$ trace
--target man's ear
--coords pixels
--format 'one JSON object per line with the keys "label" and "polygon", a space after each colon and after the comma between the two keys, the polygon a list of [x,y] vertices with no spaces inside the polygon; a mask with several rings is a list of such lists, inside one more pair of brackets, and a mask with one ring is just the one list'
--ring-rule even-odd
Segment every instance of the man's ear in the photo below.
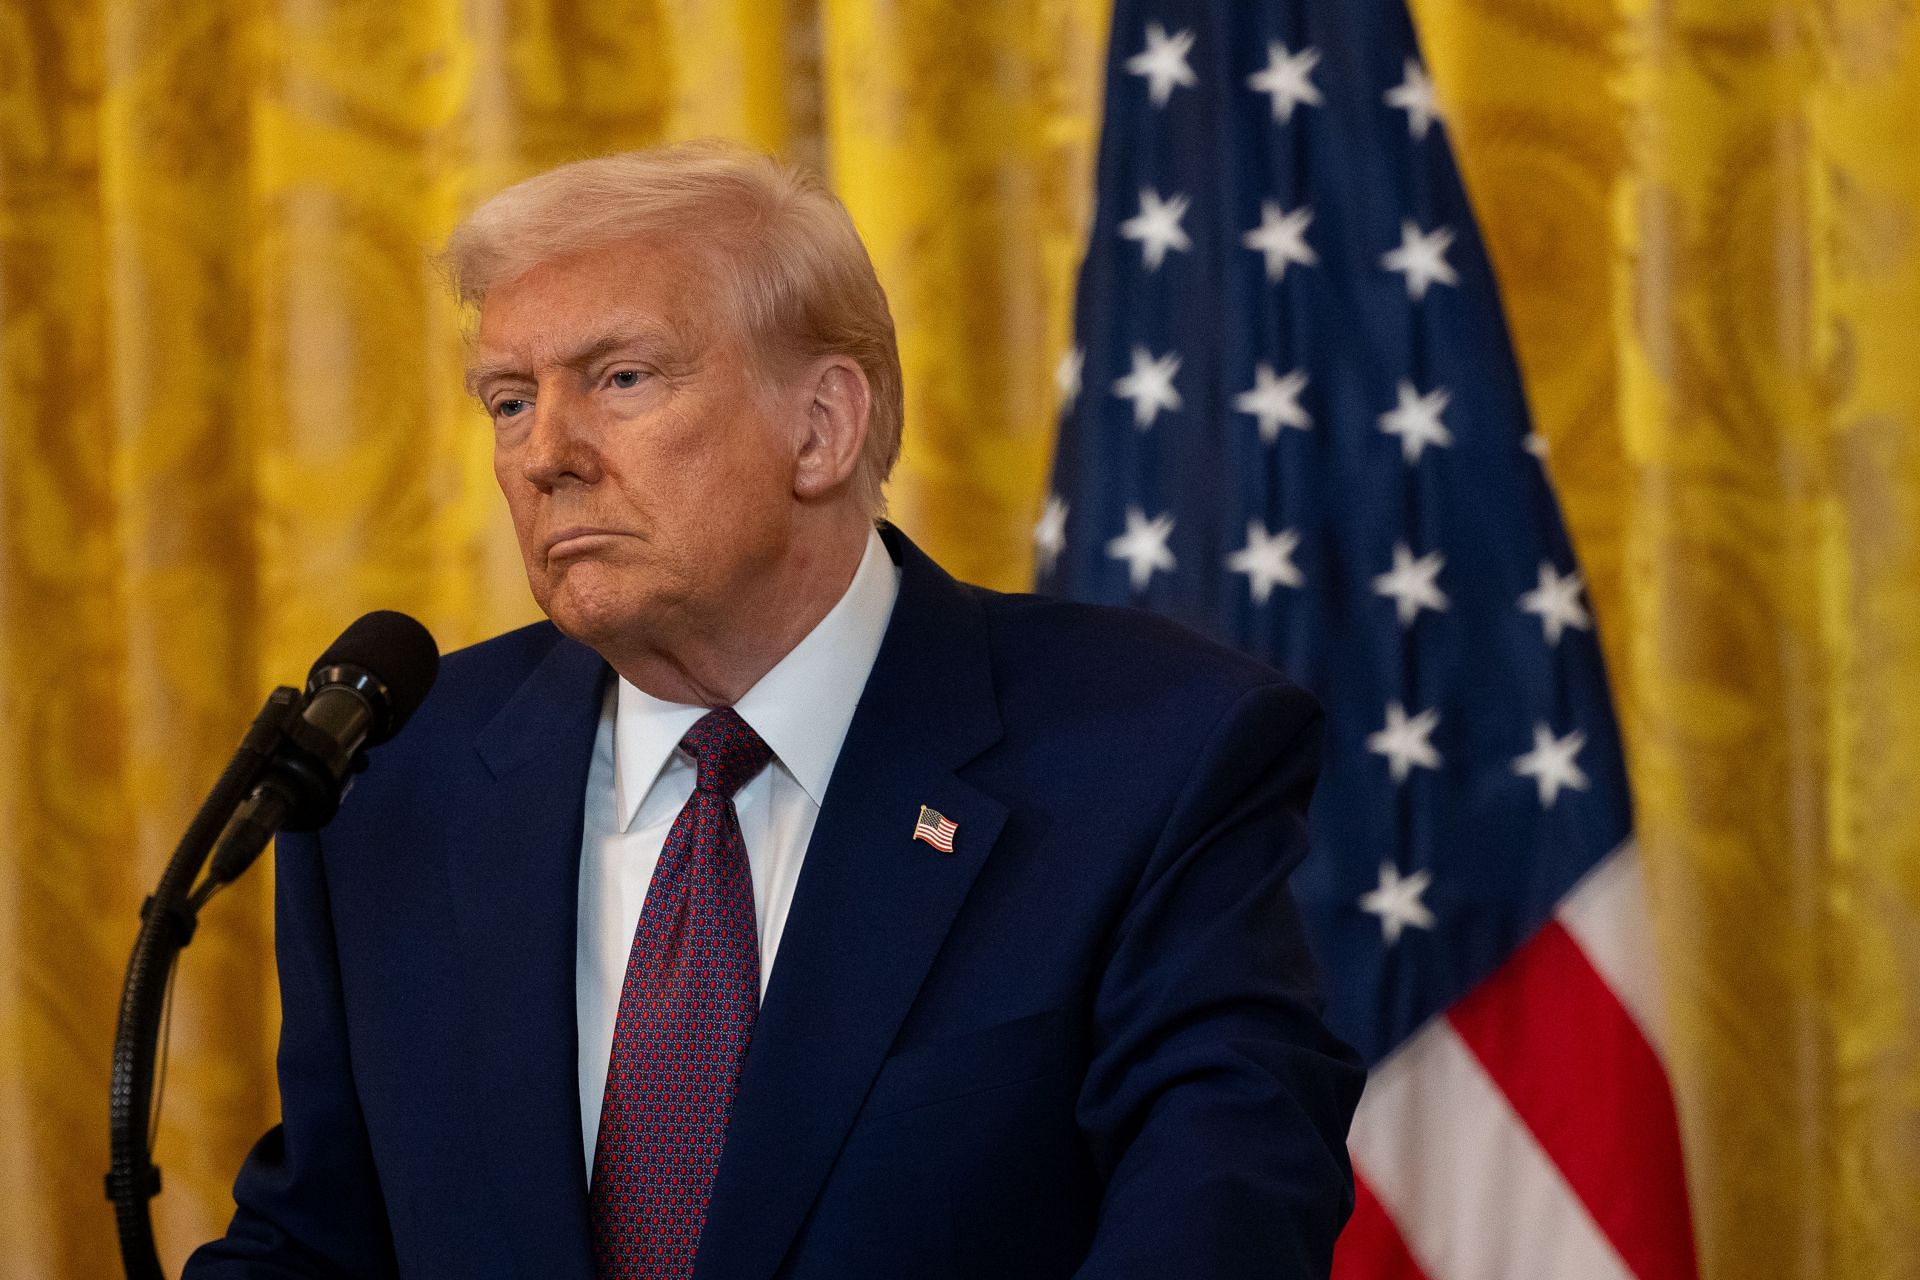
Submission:
{"label": "man's ear", "polygon": [[830,354],[815,363],[802,384],[810,389],[810,398],[805,407],[805,433],[795,460],[794,490],[797,497],[804,499],[818,498],[845,483],[858,467],[867,433],[872,400],[870,387],[863,370],[851,357]]}

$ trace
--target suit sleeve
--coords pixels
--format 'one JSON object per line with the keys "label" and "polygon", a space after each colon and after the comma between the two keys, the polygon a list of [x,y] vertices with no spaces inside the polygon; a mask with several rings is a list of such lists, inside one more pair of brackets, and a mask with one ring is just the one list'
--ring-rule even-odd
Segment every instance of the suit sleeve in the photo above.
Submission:
{"label": "suit sleeve", "polygon": [[1287,878],[1307,852],[1305,812],[1319,765],[1320,713],[1309,696],[1275,683],[1244,693],[1218,723],[1186,780],[1121,922],[1095,999],[1090,1063],[1076,1114],[1107,1184],[1093,1246],[1079,1274],[1083,1280],[1184,1276],[1302,1280],[1329,1275],[1334,1241],[1352,1209],[1353,1183],[1344,1140],[1365,1076],[1353,1054],[1323,1027],[1314,970]]}
{"label": "suit sleeve", "polygon": [[236,1210],[225,1237],[197,1249],[184,1268],[183,1280],[288,1280],[295,1278],[376,1278],[394,1276],[397,1269],[378,1178],[352,1078],[344,1010],[319,837],[283,834],[276,843],[276,948],[283,1015],[278,1061],[283,1120],[255,1144],[233,1188]]}

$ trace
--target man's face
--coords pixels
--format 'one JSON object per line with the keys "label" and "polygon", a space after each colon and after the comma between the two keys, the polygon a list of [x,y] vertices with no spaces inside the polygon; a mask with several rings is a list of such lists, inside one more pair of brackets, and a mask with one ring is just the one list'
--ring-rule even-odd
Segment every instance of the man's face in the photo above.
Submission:
{"label": "man's face", "polygon": [[751,370],[751,352],[714,301],[716,288],[695,254],[669,244],[627,242],[563,257],[489,291],[482,307],[470,378],[494,425],[494,471],[509,505],[534,597],[562,631],[598,649],[660,645],[724,631],[730,600],[737,601],[776,567],[787,548],[793,505],[793,396],[766,390]]}

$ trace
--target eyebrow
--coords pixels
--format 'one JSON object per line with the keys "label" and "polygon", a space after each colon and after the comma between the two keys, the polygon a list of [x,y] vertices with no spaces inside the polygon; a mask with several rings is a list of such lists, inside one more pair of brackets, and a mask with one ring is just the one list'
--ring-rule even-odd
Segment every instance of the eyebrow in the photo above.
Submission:
{"label": "eyebrow", "polygon": [[[570,367],[581,367],[618,350],[638,347],[657,351],[669,346],[670,337],[665,331],[650,327],[610,330],[592,339],[560,358],[557,362]],[[508,362],[482,362],[468,366],[465,376],[465,387],[469,394],[478,395],[481,387],[491,379],[513,377],[526,378],[527,374],[519,364]]]}

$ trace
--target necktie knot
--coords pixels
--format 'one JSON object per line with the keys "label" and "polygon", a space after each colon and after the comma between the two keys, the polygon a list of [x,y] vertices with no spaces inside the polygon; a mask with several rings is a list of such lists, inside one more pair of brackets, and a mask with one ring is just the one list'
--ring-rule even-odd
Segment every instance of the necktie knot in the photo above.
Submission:
{"label": "necktie knot", "polygon": [[721,708],[709,712],[699,720],[681,741],[680,747],[695,760],[697,768],[696,789],[716,792],[724,799],[729,799],[764,768],[772,757],[771,749],[749,725],[731,708]]}

